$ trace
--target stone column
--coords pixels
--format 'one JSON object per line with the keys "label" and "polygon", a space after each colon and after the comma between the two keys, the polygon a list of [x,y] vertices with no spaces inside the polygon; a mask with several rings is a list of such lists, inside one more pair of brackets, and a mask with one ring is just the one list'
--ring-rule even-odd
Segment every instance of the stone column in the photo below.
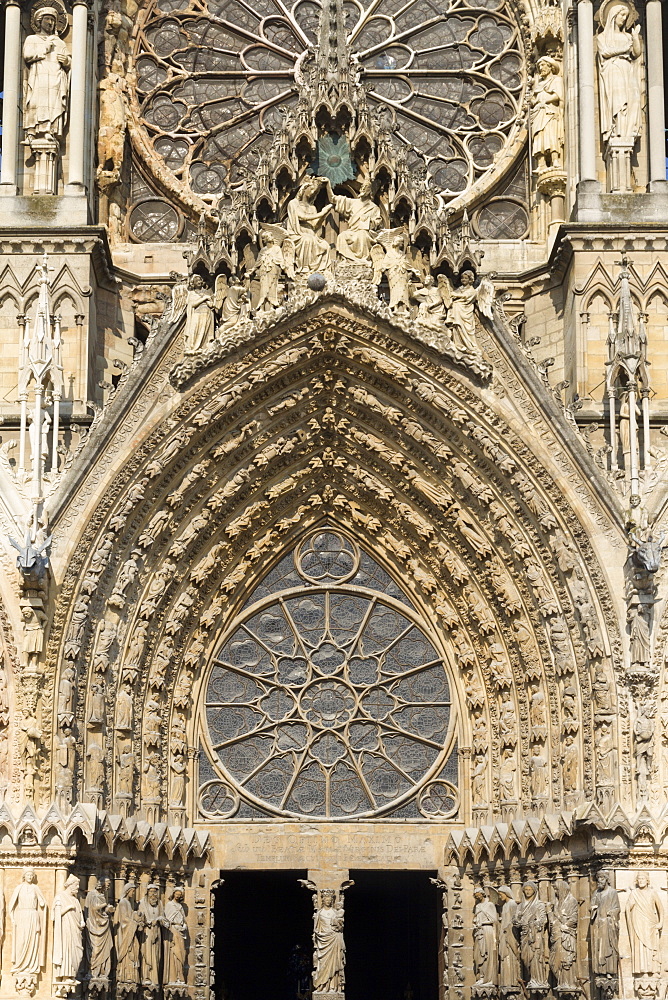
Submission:
{"label": "stone column", "polygon": [[593,29],[593,8],[591,0],[578,0],[577,7],[578,89],[579,145],[579,163],[580,183],[587,181],[597,181],[596,156],[595,99]]}
{"label": "stone column", "polygon": [[86,84],[88,28],[88,8],[86,0],[74,0],[72,19],[72,44],[70,98],[69,163],[67,194],[85,194],[84,172]]}
{"label": "stone column", "polygon": [[646,47],[648,102],[649,164],[649,173],[650,191],[659,181],[659,187],[665,186],[666,178],[666,150],[663,69],[662,32],[662,0],[648,0],[646,7]]}
{"label": "stone column", "polygon": [[0,193],[12,196],[17,194],[17,169],[18,147],[19,109],[21,93],[21,12],[18,0],[6,0],[5,11],[4,86],[3,114],[2,161],[0,177]]}

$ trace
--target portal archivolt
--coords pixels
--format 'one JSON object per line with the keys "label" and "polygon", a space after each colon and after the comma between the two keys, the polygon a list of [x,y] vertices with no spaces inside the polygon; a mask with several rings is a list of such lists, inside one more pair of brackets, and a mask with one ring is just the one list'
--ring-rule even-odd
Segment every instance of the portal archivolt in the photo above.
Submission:
{"label": "portal archivolt", "polygon": [[[62,669],[78,670],[76,714],[87,743],[78,763],[80,796],[118,813],[142,812],[149,820],[198,818],[196,705],[204,703],[209,664],[221,639],[271,567],[309,531],[328,521],[344,530],[407,592],[451,664],[453,702],[458,704],[460,823],[572,807],[592,797],[595,783],[604,807],[615,799],[615,690],[598,594],[605,594],[591,551],[575,517],[521,441],[486,403],[480,388],[376,331],[372,343],[341,318],[345,333],[331,325],[270,339],[188,388],[169,421],[151,435],[122,470],[113,501],[103,503],[72,564],[79,581],[63,607],[64,629],[52,637],[50,653]],[[594,763],[591,734],[595,716],[606,730]],[[56,740],[62,724],[54,711]]]}

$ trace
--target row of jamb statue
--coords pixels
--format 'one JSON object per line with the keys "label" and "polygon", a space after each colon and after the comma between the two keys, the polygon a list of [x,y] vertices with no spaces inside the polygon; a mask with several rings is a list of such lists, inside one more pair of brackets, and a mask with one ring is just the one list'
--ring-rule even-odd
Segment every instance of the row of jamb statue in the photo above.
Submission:
{"label": "row of jamb statue", "polygon": [[[484,992],[486,987],[517,988],[521,980],[526,983],[526,989],[539,993],[550,990],[549,975],[551,969],[558,989],[579,991],[577,962],[578,948],[579,904],[565,879],[557,879],[555,886],[555,902],[547,903],[539,898],[537,883],[528,880],[522,887],[522,899],[518,904],[509,887],[474,889],[474,965],[478,992]],[[661,972],[660,937],[663,920],[662,905],[645,872],[639,872],[626,904],[626,915],[634,975],[653,975]],[[592,897],[590,909],[590,951],[591,971],[598,980],[614,980],[618,977],[620,908],[619,893],[611,886],[609,873],[602,871],[597,875],[597,888]],[[492,899],[492,895],[501,904],[500,915]]]}
{"label": "row of jamb statue", "polygon": [[[78,876],[70,875],[59,893],[55,896],[52,908],[53,934],[53,971],[55,995],[68,995],[82,979],[107,984],[111,978],[112,958],[115,949],[116,982],[132,986],[157,987],[161,985],[185,986],[187,945],[187,928],[182,889],[174,886],[164,907],[160,899],[159,885],[150,884],[136,910],[133,904],[136,887],[134,881],[125,884],[115,907],[107,901],[107,879],[91,878],[83,908],[79,899],[80,885]],[[46,961],[46,925],[48,907],[33,869],[26,868],[8,906],[13,926],[12,970],[18,995],[33,996]]]}

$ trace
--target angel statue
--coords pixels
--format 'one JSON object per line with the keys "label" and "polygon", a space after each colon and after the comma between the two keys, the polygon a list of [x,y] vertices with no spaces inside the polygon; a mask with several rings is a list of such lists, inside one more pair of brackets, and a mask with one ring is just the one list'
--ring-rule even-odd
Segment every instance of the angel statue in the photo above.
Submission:
{"label": "angel statue", "polygon": [[397,312],[408,313],[413,295],[410,278],[411,273],[422,279],[422,273],[412,262],[404,250],[405,236],[403,228],[382,230],[376,237],[377,241],[371,252],[374,268],[372,282],[377,285],[384,273],[387,278],[389,289],[389,307]]}
{"label": "angel statue", "polygon": [[259,297],[256,307],[256,311],[266,310],[279,307],[281,300],[281,292],[279,281],[281,273],[285,272],[289,279],[294,277],[294,257],[293,248],[287,232],[281,225],[267,224],[262,227],[263,246],[253,268],[246,272],[247,279],[256,274],[259,281]]}
{"label": "angel statue", "polygon": [[171,271],[170,278],[175,282],[172,288],[171,301],[171,310],[169,314],[169,318],[172,323],[179,319],[185,311],[187,306],[188,288],[188,279],[187,275],[182,275],[177,272]]}
{"label": "angel statue", "polygon": [[195,274],[190,279],[186,303],[186,321],[184,335],[184,350],[186,354],[195,354],[214,338],[214,305],[212,296],[201,275]]}
{"label": "angel statue", "polygon": [[328,242],[318,233],[333,206],[328,202],[321,211],[317,209],[313,203],[320,189],[325,181],[320,177],[308,176],[301,183],[296,195],[287,203],[287,234],[295,248],[295,273],[307,275],[318,271],[322,272],[328,270],[330,265],[330,247]]}
{"label": "angel statue", "polygon": [[242,284],[239,278],[233,275],[228,280],[223,272],[216,279],[215,286],[214,307],[220,318],[218,333],[225,333],[230,331],[236,326],[247,318],[248,312],[248,291]]}
{"label": "angel statue", "polygon": [[446,276],[442,274],[438,275],[437,283],[431,274],[426,274],[423,280],[423,286],[414,290],[412,294],[414,299],[419,302],[417,320],[423,325],[443,331],[447,308],[451,305],[452,291]]}
{"label": "angel statue", "polygon": [[450,298],[446,319],[446,325],[450,334],[454,347],[467,353],[479,354],[475,331],[475,309],[488,318],[492,319],[492,307],[494,295],[494,289],[490,280],[484,279],[475,287],[475,273],[467,269],[460,274],[460,286],[451,289]]}

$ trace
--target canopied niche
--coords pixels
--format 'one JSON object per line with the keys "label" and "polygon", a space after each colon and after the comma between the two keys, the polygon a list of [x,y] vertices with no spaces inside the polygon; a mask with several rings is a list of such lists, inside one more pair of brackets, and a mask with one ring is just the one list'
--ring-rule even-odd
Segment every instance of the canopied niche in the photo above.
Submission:
{"label": "canopied niche", "polygon": [[451,720],[449,678],[438,634],[421,618],[413,601],[375,560],[346,532],[329,523],[310,531],[284,556],[257,587],[219,645],[210,668],[201,721],[204,744],[200,760],[199,808],[205,817],[284,815],[339,819],[378,815],[411,818],[445,818],[456,814],[459,803],[454,725]]}

